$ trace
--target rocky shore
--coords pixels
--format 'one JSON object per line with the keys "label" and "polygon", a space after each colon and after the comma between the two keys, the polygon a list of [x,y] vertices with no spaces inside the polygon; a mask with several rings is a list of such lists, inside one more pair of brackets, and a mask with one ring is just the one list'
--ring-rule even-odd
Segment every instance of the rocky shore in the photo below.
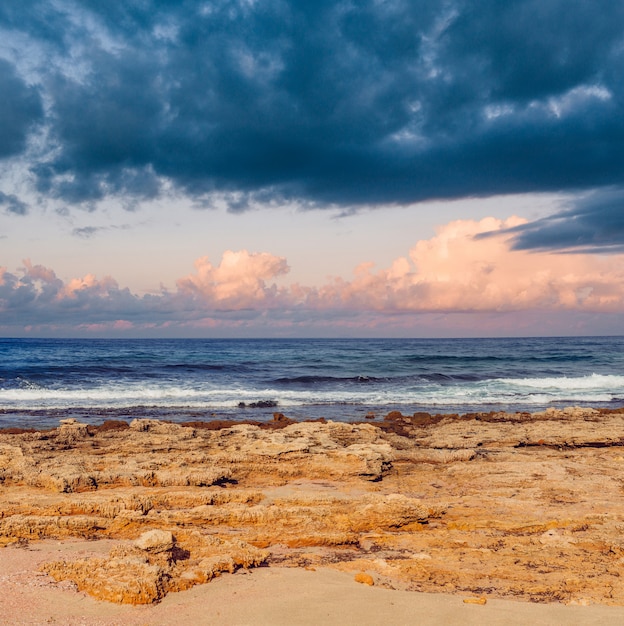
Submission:
{"label": "rocky shore", "polygon": [[48,431],[0,430],[0,546],[28,547],[44,540],[86,539],[107,547],[93,556],[52,558],[41,565],[42,574],[96,598],[116,603],[150,604],[228,573],[241,574],[255,568],[331,568],[377,588],[457,594],[482,601],[505,598],[543,603],[624,605],[624,447],[624,409],[614,411],[572,408],[532,414],[402,415],[396,412],[357,424],[330,422],[293,422],[278,412],[269,424],[188,423],[183,425],[143,419],[90,426],[71,419]]}

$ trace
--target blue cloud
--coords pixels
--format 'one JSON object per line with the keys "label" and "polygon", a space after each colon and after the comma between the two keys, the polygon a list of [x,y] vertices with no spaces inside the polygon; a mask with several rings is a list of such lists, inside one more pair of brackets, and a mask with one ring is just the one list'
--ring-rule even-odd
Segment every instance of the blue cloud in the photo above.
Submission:
{"label": "blue cloud", "polygon": [[4,207],[6,213],[17,215],[26,215],[28,212],[28,205],[13,194],[6,194],[0,191],[0,207]]}
{"label": "blue cloud", "polygon": [[616,188],[596,192],[572,202],[570,207],[555,214],[506,231],[513,234],[513,248],[520,250],[537,250],[594,253],[624,253],[624,189]]}
{"label": "blue cloud", "polygon": [[43,115],[41,102],[46,101],[44,151],[28,156],[39,193],[73,203],[94,203],[114,193],[139,199],[157,198],[167,180],[175,189],[200,199],[216,191],[236,198],[231,210],[242,210],[255,201],[299,200],[303,205],[351,207],[379,203],[407,204],[427,199],[591,188],[624,185],[624,159],[620,158],[624,136],[624,4],[616,0],[527,0],[521,3],[486,0],[397,0],[391,3],[293,0],[211,3],[195,1],[132,0],[82,4],[32,0],[0,7],[0,26],[28,42],[25,54],[46,59],[32,71],[40,78],[30,82],[3,61],[0,65],[0,90],[12,107],[0,156],[24,155],[26,137]]}
{"label": "blue cloud", "polygon": [[6,158],[18,155],[24,151],[28,134],[35,124],[41,120],[43,115],[42,105],[40,96],[36,89],[27,85],[23,79],[18,76],[14,67],[7,61],[0,59],[0,159]]}

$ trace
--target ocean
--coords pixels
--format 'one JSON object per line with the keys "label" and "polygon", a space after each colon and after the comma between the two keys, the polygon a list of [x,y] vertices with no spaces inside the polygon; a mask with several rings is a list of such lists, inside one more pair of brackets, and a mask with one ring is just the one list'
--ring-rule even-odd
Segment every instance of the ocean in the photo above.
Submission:
{"label": "ocean", "polygon": [[65,339],[0,339],[0,427],[13,426],[44,428],[58,425],[58,420],[70,416],[92,424],[106,420],[151,417],[176,421],[217,419],[269,421],[277,410],[294,419],[319,418],[346,421],[362,420],[369,411],[379,416],[396,409],[408,414],[420,411],[435,413],[460,413],[490,411],[533,411],[573,405],[600,407],[624,407],[624,337],[585,337],[577,338],[439,339],[270,339],[240,340],[180,339],[105,340]]}

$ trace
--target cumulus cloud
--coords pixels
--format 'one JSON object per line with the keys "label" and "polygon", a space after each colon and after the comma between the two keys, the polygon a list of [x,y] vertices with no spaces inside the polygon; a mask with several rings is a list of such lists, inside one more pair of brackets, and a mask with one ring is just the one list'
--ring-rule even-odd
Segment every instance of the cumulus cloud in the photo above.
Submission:
{"label": "cumulus cloud", "polygon": [[[319,294],[321,302],[339,303],[344,306],[390,312],[449,312],[555,310],[569,309],[602,312],[624,311],[624,256],[601,258],[590,255],[557,255],[513,249],[510,245],[510,234],[526,226],[526,220],[515,218],[504,220],[487,218],[480,221],[458,220],[440,228],[434,238],[418,242],[406,257],[398,258],[389,269],[373,272],[371,266],[361,265],[352,281],[338,281],[321,289]],[[501,233],[498,237],[478,237],[483,233]]]}
{"label": "cumulus cloud", "polygon": [[127,289],[120,288],[115,280],[108,276],[98,281],[93,275],[72,279],[66,282],[57,277],[53,270],[41,265],[35,265],[27,258],[22,269],[12,274],[7,268],[0,268],[0,311],[2,315],[2,325],[6,328],[22,328],[29,325],[37,324],[52,325],[64,324],[70,326],[81,324],[88,320],[101,320],[108,321],[117,311],[132,316],[140,313],[141,317],[147,313],[153,315],[157,314],[156,308],[150,307],[148,299],[135,296]]}
{"label": "cumulus cloud", "polygon": [[[624,83],[622,76],[624,5],[618,0],[528,0],[519,2],[413,0],[309,2],[296,0],[234,1],[226,3],[141,1],[76,3],[65,0],[31,0],[0,7],[0,24],[8,58],[17,49],[21,58],[0,63],[0,92],[7,94],[8,116],[0,115],[0,157],[22,156],[29,162],[39,193],[73,203],[93,203],[114,194],[141,199],[155,198],[168,186],[209,203],[212,193],[231,199],[234,211],[259,202],[290,200],[313,206],[412,203],[428,198],[593,188],[623,183]],[[42,123],[37,154],[28,151],[25,139],[36,121]]]}
{"label": "cumulus cloud", "polygon": [[141,296],[121,287],[112,277],[98,278],[91,274],[63,281],[49,268],[26,261],[16,274],[0,267],[0,313],[4,329],[59,328],[89,332],[139,332],[150,330],[165,334],[173,329],[189,334],[246,328],[261,334],[285,332],[304,334],[312,327],[325,334],[381,328],[401,328],[407,333],[415,324],[444,325],[449,316],[453,316],[455,328],[467,330],[457,319],[458,314],[488,319],[482,333],[497,328],[522,329],[527,333],[543,332],[545,322],[542,314],[555,315],[559,323],[573,324],[579,314],[609,319],[624,313],[624,254],[600,255],[579,253],[564,255],[513,249],[514,232],[530,224],[525,220],[487,218],[479,221],[458,220],[441,227],[433,238],[420,241],[404,256],[399,257],[387,268],[376,270],[371,263],[363,262],[355,270],[352,280],[334,279],[319,288],[296,284],[277,286],[276,281],[290,270],[285,259],[265,252],[226,251],[217,265],[205,257],[197,259],[193,273],[179,279],[174,290],[162,289],[159,293]]}
{"label": "cumulus cloud", "polygon": [[239,309],[269,306],[277,302],[278,292],[275,284],[267,286],[266,281],[288,272],[289,268],[285,259],[266,253],[253,253],[243,250],[238,252],[228,251],[224,253],[220,264],[216,267],[211,264],[207,257],[202,257],[195,262],[196,272],[177,281],[178,292],[183,296],[197,297],[207,304],[221,308]]}
{"label": "cumulus cloud", "polygon": [[169,326],[195,328],[235,325],[252,321],[282,302],[288,304],[289,298],[271,280],[288,272],[287,260],[267,253],[253,253],[243,250],[238,252],[226,251],[218,265],[212,265],[206,256],[195,261],[195,272],[178,280],[176,289],[172,291],[163,288],[160,293],[140,296],[122,287],[110,276],[99,278],[92,274],[61,281],[52,269],[24,260],[23,267],[12,273],[5,267],[0,267],[0,326],[6,332],[27,327],[40,330],[62,328],[69,331],[103,332],[150,328],[165,329]]}

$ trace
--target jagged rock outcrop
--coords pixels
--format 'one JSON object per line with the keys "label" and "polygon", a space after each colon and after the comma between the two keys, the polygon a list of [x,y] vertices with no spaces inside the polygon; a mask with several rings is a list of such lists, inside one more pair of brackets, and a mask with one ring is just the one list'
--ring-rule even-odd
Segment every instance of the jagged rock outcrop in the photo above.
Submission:
{"label": "jagged rock outcrop", "polygon": [[98,599],[119,603],[148,604],[162,599],[168,592],[184,590],[198,584],[204,583],[225,572],[233,573],[240,567],[248,568],[258,566],[267,559],[268,553],[239,540],[226,540],[197,533],[186,533],[181,541],[177,540],[170,531],[152,530],[144,532],[132,545],[121,544],[113,548],[107,558],[89,558],[72,561],[59,561],[47,563],[41,568],[56,580],[69,580],[75,583],[78,589],[86,592]]}
{"label": "jagged rock outcrop", "polygon": [[263,428],[254,424],[184,425],[142,419],[93,427],[71,419],[48,431],[0,435],[0,545],[50,538],[107,538],[119,542],[107,558],[50,563],[45,570],[58,580],[68,580],[97,597],[117,602],[154,602],[171,592],[208,581],[216,575],[258,565],[329,566],[371,576],[377,586],[433,591],[459,591],[479,597],[485,594],[545,601],[623,603],[624,583],[619,574],[624,557],[622,487],[624,460],[624,412],[573,408],[561,411],[549,410],[534,415],[493,413],[462,416],[403,415],[397,411],[364,424],[293,422],[284,416]]}

